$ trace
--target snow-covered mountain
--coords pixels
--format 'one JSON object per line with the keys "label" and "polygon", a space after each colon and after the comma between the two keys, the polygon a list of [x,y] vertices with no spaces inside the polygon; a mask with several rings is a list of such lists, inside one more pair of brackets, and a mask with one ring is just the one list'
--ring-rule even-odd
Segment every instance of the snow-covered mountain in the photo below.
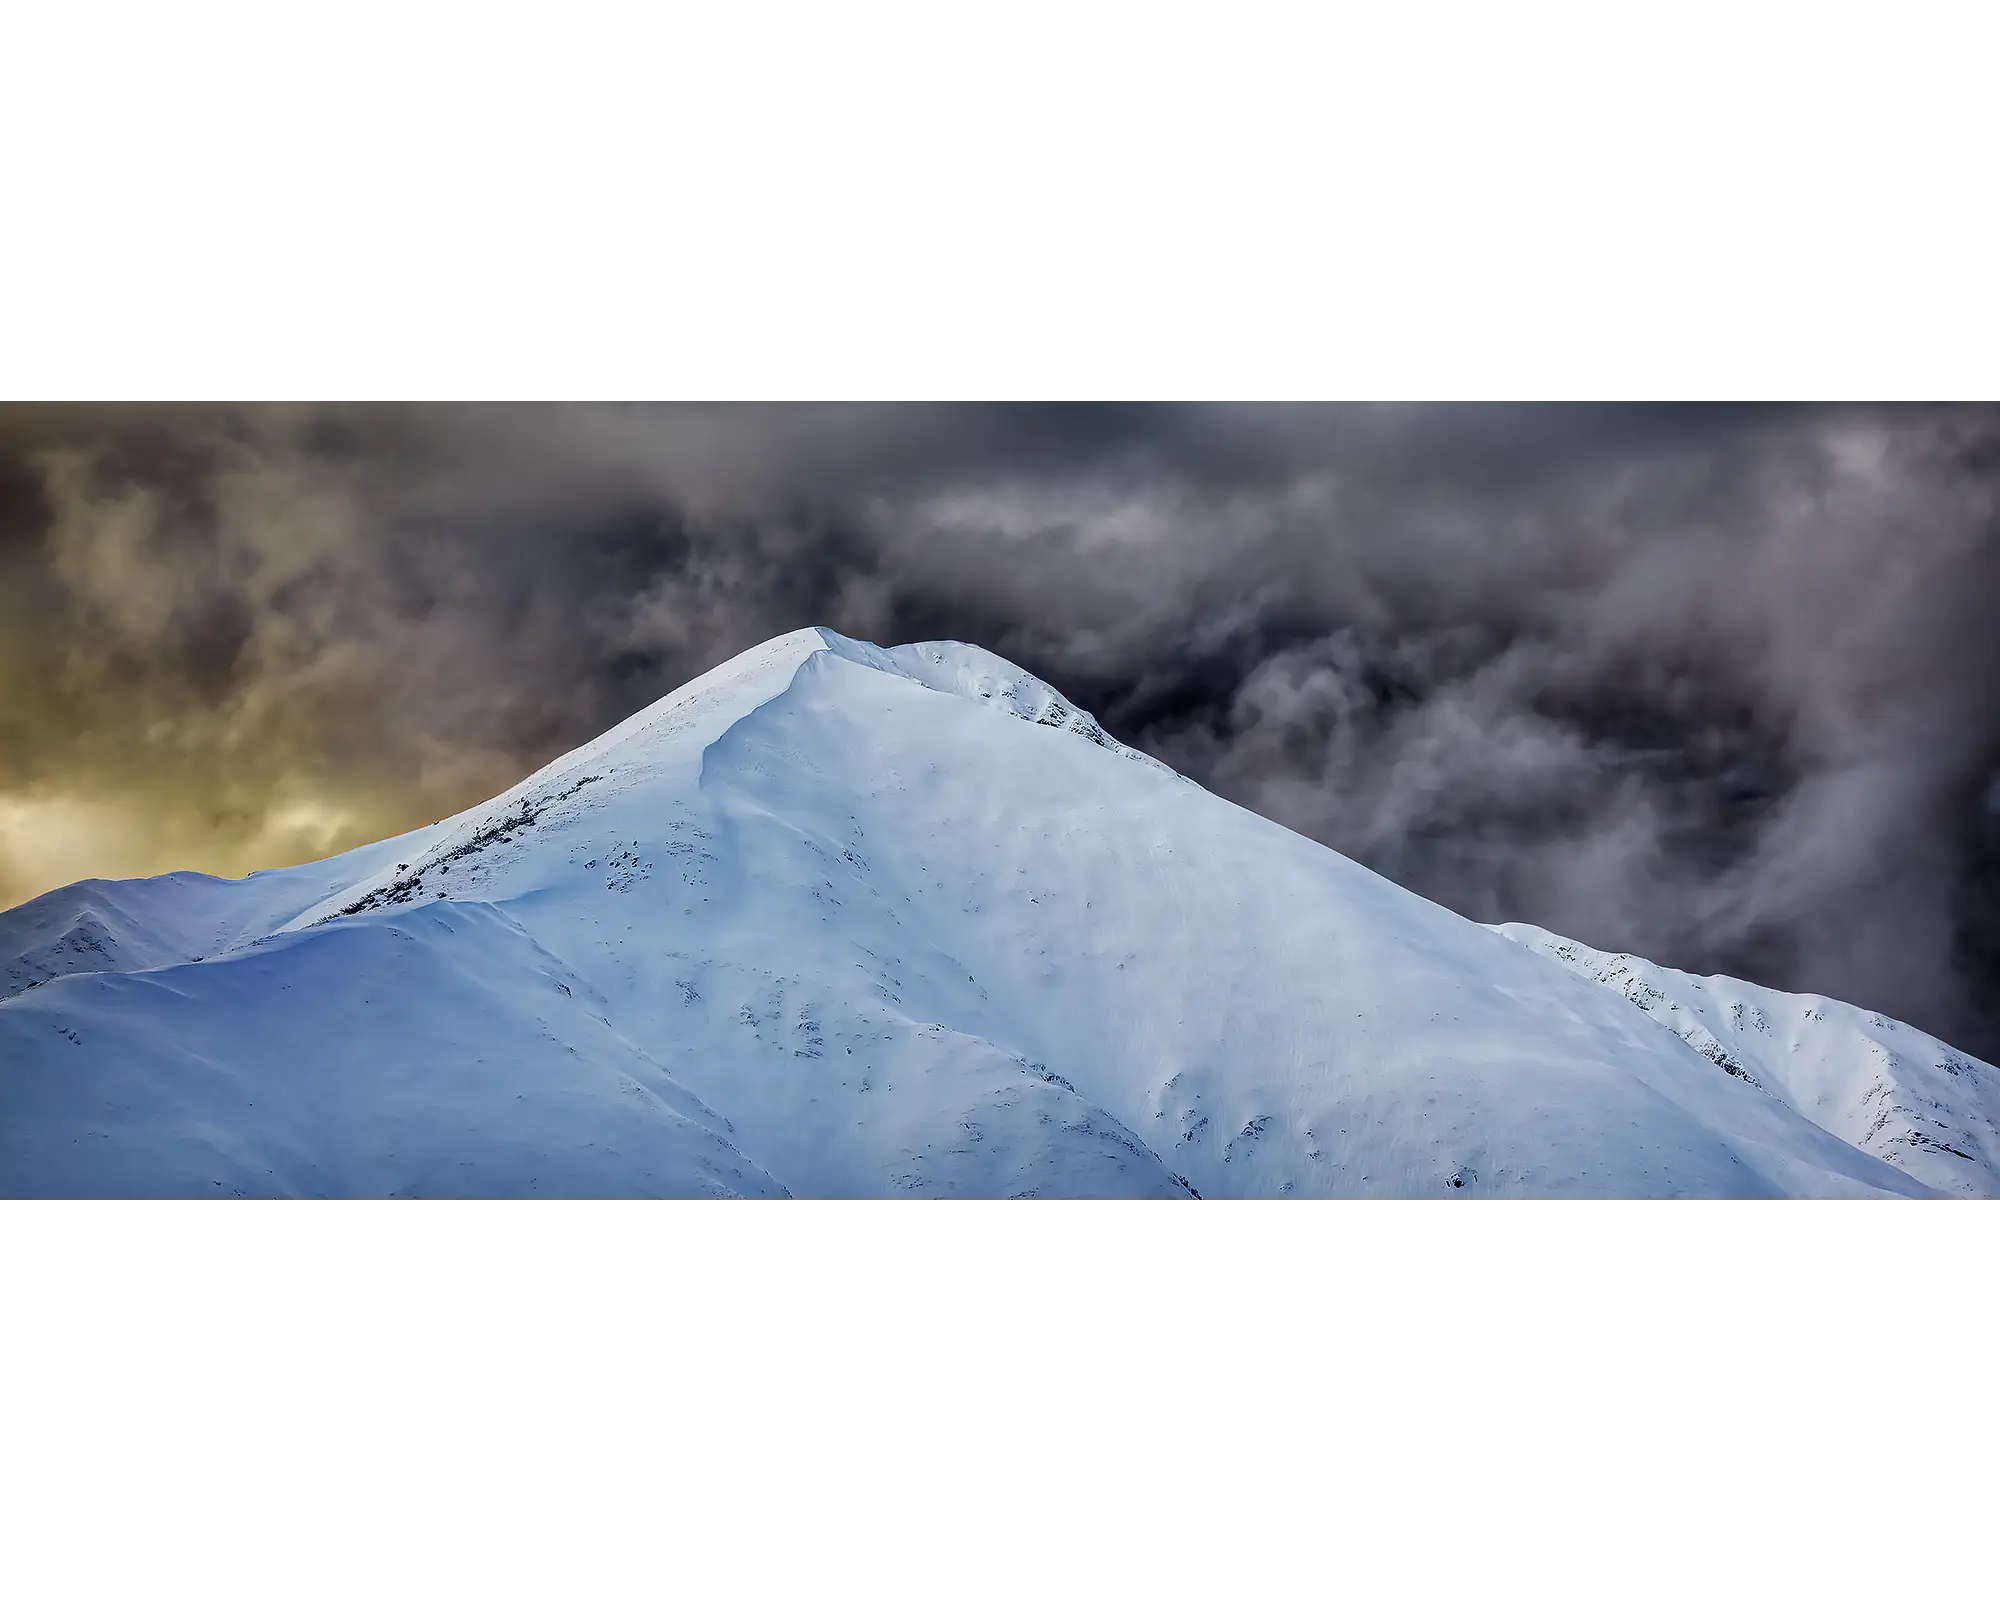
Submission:
{"label": "snow-covered mountain", "polygon": [[66,887],[0,916],[0,1191],[19,1195],[1908,1196],[2000,1192],[2000,1073],[1908,1028],[1839,1004],[1609,957],[1533,928],[1482,928],[1120,746],[1052,689],[988,652],[956,643],[880,649],[813,628],[779,638],[707,674],[485,804],[428,828],[317,863],[226,882],[194,874]]}

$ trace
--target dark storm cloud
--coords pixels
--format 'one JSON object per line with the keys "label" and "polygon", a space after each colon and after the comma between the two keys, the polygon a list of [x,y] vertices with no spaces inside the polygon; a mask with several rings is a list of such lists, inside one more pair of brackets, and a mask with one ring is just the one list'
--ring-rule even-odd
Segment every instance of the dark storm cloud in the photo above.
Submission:
{"label": "dark storm cloud", "polygon": [[884,641],[949,635],[985,643],[1054,681],[1120,733],[1213,787],[1474,916],[1538,921],[1595,942],[1875,1004],[1994,1055],[2000,682],[2000,419],[1988,411],[1821,408],[414,408],[0,411],[0,564],[5,702],[0,708],[1,897],[90,867],[244,866],[346,844],[463,806],[737,649],[811,621]]}

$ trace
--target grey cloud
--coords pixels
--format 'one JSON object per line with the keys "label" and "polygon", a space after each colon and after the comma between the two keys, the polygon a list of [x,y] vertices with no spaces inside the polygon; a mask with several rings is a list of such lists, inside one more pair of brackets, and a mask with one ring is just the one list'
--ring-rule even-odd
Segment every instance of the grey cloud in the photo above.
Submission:
{"label": "grey cloud", "polygon": [[[741,647],[811,621],[886,641],[950,635],[984,642],[1050,678],[1120,734],[1216,788],[1475,916],[1540,921],[1586,939],[1882,1006],[1992,1056],[2000,1042],[2000,842],[1986,802],[2000,759],[2000,416],[1977,408],[1137,407],[74,408],[0,410],[0,795],[129,799],[161,868],[191,849],[223,867],[416,823],[470,801]],[[320,833],[272,831],[280,816],[320,817]]]}

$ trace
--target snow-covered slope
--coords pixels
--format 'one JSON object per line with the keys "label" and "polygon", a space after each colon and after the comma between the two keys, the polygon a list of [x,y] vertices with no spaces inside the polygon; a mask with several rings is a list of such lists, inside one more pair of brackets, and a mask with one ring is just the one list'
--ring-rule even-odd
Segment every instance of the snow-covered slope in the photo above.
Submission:
{"label": "snow-covered slope", "polygon": [[[67,888],[0,916],[0,1189],[12,1194],[1579,1195],[1914,1195],[1966,1191],[1908,1148],[1863,1138],[1872,1108],[1843,1109],[1871,1086],[1831,1071],[1807,1093],[1769,1067],[1731,1072],[1674,1028],[1529,943],[1551,937],[1474,925],[1124,749],[1052,689],[983,650],[952,643],[877,649],[813,628],[740,656],[461,817],[324,862],[228,882],[192,876]],[[1992,1109],[1993,1069],[1954,1055],[1969,1107]],[[1993,1188],[1986,1144],[1971,1189]]]}
{"label": "snow-covered slope", "polygon": [[1946,1192],[1986,1196],[2000,1194],[2000,1072],[1905,1024],[1828,997],[1779,992],[1723,975],[1696,976],[1624,954],[1607,954],[1532,926],[1507,923],[1496,930],[1574,969],[1626,998],[1718,1066],[1842,1138]]}

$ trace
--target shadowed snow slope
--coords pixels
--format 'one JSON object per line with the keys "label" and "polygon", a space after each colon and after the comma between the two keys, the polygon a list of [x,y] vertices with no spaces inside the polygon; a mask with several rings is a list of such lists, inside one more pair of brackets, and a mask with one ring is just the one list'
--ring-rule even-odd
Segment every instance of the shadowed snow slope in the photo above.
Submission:
{"label": "shadowed snow slope", "polygon": [[[1862,1012],[1597,955],[1534,929],[1479,927],[1119,746],[1055,691],[987,652],[957,643],[877,649],[816,628],[779,638],[709,673],[479,808],[330,861],[225,882],[186,873],[138,883],[72,885],[0,917],[0,1184],[8,1194],[1309,1195],[1917,1195],[1995,1190],[1994,1069]],[[1616,960],[1681,1011],[1647,1003],[1603,965]],[[1746,1045],[1739,1000],[1773,1030]]]}

